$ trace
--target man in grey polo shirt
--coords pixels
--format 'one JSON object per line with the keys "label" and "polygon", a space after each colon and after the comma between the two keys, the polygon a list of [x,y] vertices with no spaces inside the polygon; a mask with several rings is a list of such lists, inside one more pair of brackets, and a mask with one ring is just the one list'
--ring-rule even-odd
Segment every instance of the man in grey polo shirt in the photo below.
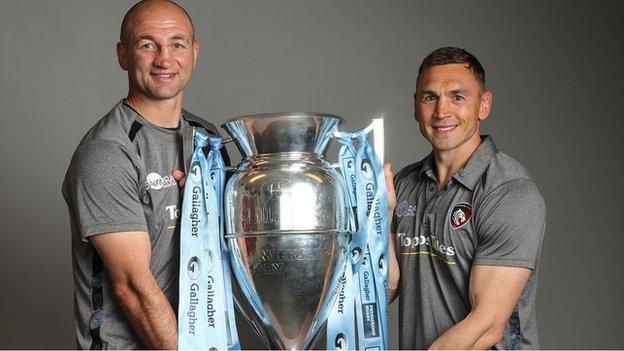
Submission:
{"label": "man in grey polo shirt", "polygon": [[397,262],[391,262],[390,298],[400,294],[400,348],[405,349],[484,349],[491,348],[514,349],[539,349],[534,303],[536,290],[539,256],[545,228],[545,206],[542,197],[526,169],[516,161],[496,148],[492,137],[479,135],[480,123],[488,117],[493,94],[486,90],[484,70],[476,57],[461,49],[449,47],[436,50],[424,59],[419,70],[414,98],[415,118],[419,124],[421,133],[432,145],[432,152],[424,159],[401,170],[394,178],[396,205],[392,226],[396,240],[400,281],[396,270]]}
{"label": "man in grey polo shirt", "polygon": [[214,126],[182,109],[183,93],[195,66],[199,49],[190,18],[182,8],[168,0],[141,1],[129,10],[122,23],[120,41],[117,45],[117,58],[122,69],[127,71],[129,87],[127,97],[123,99],[87,133],[75,151],[63,184],[63,193],[69,209],[72,234],[72,257],[74,272],[75,323],[77,346],[82,349],[177,349],[177,325],[176,314],[178,295],[180,189],[177,184],[183,172],[172,172],[183,168],[181,127],[193,126],[205,128],[209,133],[217,134]]}

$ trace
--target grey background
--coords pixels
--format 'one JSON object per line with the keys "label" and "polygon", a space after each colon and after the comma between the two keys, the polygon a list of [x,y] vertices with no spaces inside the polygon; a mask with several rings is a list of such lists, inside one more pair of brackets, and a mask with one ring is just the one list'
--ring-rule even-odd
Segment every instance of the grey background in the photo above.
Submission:
{"label": "grey background", "polygon": [[[494,91],[494,109],[482,129],[494,137],[499,147],[523,163],[532,173],[548,205],[548,226],[543,248],[537,306],[543,348],[623,348],[624,303],[621,298],[624,267],[621,263],[623,194],[621,185],[623,136],[622,94],[624,30],[620,20],[624,7],[619,1],[437,1],[298,1],[183,1],[193,18],[201,45],[200,61],[186,96],[186,108],[217,123],[237,114],[283,111],[324,111],[344,116],[350,129],[362,128],[372,116],[385,116],[387,129],[387,157],[396,170],[423,157],[429,150],[412,118],[412,93],[418,65],[426,54],[439,46],[454,45],[473,51],[485,66],[489,88]],[[0,133],[1,177],[0,348],[73,348],[72,284],[69,228],[66,208],[60,193],[60,185],[73,150],[86,130],[126,94],[126,79],[116,62],[114,47],[121,18],[131,4],[125,1],[0,1]],[[396,348],[396,309],[394,305],[391,346]]]}

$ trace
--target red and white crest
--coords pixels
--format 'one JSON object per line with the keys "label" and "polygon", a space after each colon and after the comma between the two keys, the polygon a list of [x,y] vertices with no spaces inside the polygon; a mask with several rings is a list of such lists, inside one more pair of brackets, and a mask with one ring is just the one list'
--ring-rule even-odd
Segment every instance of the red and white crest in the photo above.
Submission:
{"label": "red and white crest", "polygon": [[460,203],[453,206],[451,213],[450,220],[450,224],[452,229],[456,230],[462,227],[469,221],[473,214],[471,205],[467,203]]}

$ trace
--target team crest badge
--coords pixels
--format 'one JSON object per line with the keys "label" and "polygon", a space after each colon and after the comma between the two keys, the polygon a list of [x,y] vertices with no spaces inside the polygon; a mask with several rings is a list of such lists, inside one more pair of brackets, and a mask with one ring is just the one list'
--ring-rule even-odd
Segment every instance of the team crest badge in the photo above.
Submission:
{"label": "team crest badge", "polygon": [[469,221],[473,214],[471,205],[467,203],[459,203],[454,206],[452,210],[450,220],[450,224],[452,229],[456,230],[462,227]]}

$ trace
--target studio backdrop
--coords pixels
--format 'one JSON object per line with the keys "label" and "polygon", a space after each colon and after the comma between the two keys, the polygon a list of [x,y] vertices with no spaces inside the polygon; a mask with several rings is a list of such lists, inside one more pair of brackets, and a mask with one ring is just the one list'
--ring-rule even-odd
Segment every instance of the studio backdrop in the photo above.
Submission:
{"label": "studio backdrop", "polygon": [[[498,147],[528,167],[547,204],[547,227],[540,264],[537,309],[541,341],[543,348],[624,348],[621,330],[624,320],[622,247],[624,243],[621,220],[624,211],[622,186],[624,137],[621,90],[624,31],[621,21],[624,3],[616,1],[352,1],[198,1],[180,1],[192,16],[201,49],[196,71],[185,93],[185,108],[218,125],[236,115],[270,112],[326,112],[344,117],[346,130],[362,129],[374,117],[386,118],[386,159],[397,170],[424,157],[430,149],[413,118],[413,95],[418,66],[426,54],[441,46],[458,46],[473,52],[485,66],[488,89],[494,91],[493,110],[481,129],[494,137]],[[72,281],[69,218],[59,189],[72,153],[85,132],[127,93],[125,73],[117,66],[115,50],[121,19],[133,3],[126,1],[33,0],[0,2],[0,139],[1,171],[0,302],[0,348],[74,348]],[[390,347],[398,348],[398,315],[395,302],[390,309]],[[243,332],[243,347],[259,347],[249,332]]]}

